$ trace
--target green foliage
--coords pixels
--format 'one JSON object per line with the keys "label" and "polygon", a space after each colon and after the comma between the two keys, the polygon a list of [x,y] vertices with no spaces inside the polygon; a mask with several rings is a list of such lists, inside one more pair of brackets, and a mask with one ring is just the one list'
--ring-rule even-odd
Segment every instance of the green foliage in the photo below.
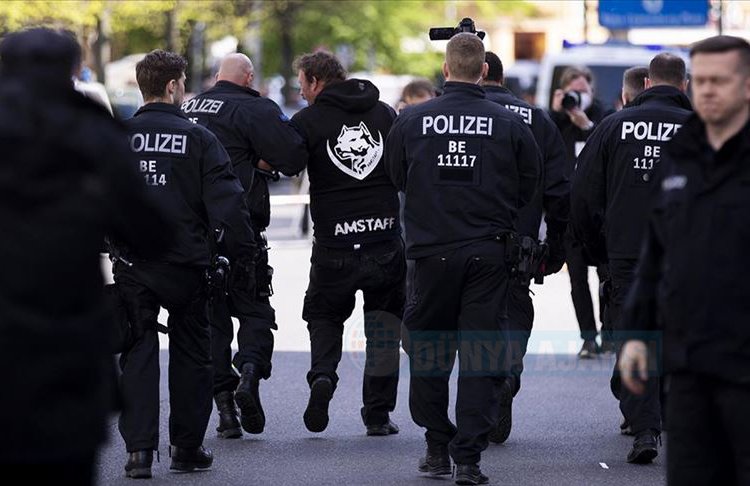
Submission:
{"label": "green foliage", "polygon": [[[406,73],[433,77],[440,68],[442,56],[426,38],[429,26],[454,26],[463,16],[473,16],[478,20],[495,18],[501,15],[537,16],[535,5],[520,1],[491,1],[367,0],[245,0],[239,1],[211,0],[4,0],[0,2],[0,25],[5,32],[33,25],[47,25],[70,28],[80,33],[94,31],[99,18],[108,18],[114,58],[133,53],[146,51],[167,45],[167,13],[172,11],[177,32],[177,50],[184,52],[193,25],[198,21],[206,25],[205,35],[208,42],[230,35],[244,40],[249,26],[259,25],[263,46],[262,71],[267,75],[279,72],[289,73],[289,57],[320,48],[351,53],[350,71],[372,70],[397,74]],[[406,42],[412,49],[402,49]],[[289,35],[284,38],[285,25]]]}

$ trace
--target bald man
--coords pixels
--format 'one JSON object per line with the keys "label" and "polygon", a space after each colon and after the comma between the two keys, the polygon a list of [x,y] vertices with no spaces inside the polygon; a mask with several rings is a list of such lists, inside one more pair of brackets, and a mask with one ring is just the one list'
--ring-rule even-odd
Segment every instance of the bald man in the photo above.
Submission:
{"label": "bald man", "polygon": [[[251,87],[254,79],[254,69],[251,60],[242,53],[227,55],[222,61],[215,86],[183,104],[182,110],[193,122],[201,124],[214,133],[230,155],[234,170],[244,187],[259,251],[256,261],[256,291],[251,295],[214,298],[211,312],[212,354],[215,373],[214,396],[220,419],[217,430],[219,438],[238,438],[243,434],[240,426],[249,433],[258,434],[264,430],[265,418],[259,395],[259,381],[270,377],[274,338],[271,329],[277,329],[274,310],[270,304],[272,270],[268,263],[268,252],[264,232],[270,221],[268,178],[276,176],[276,170],[290,176],[295,175],[302,170],[307,159],[307,152],[302,138],[276,104],[262,97]],[[239,350],[232,360],[230,347],[233,339],[232,316],[239,318],[238,344]],[[218,254],[223,254],[222,243],[218,243]],[[235,402],[240,410],[239,424]],[[232,366],[241,372],[239,377]]]}

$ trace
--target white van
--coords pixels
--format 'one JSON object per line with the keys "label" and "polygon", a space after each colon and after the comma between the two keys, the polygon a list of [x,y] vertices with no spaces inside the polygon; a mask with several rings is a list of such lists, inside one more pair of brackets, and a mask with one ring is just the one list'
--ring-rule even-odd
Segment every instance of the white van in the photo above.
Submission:
{"label": "white van", "polygon": [[594,95],[607,106],[613,107],[620,98],[622,85],[622,76],[625,70],[634,66],[648,66],[652,58],[660,52],[669,52],[682,57],[689,67],[689,59],[686,51],[678,48],[655,46],[636,46],[628,44],[613,44],[568,46],[560,52],[546,55],[541,62],[536,94],[536,104],[545,109],[549,108],[554,91],[558,88],[560,76],[566,67],[573,66],[586,66],[592,71],[594,78]]}

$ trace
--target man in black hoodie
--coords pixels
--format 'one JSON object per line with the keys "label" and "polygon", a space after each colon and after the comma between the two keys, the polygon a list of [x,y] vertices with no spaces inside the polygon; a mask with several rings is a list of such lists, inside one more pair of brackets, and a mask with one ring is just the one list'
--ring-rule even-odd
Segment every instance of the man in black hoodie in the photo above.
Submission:
{"label": "man in black hoodie", "polygon": [[[691,103],[684,93],[687,88],[686,68],[683,59],[672,54],[662,53],[653,58],[650,64],[646,89],[623,110],[607,118],[594,131],[580,155],[572,193],[572,213],[573,223],[586,246],[593,247],[602,246],[601,235],[604,234],[606,248],[597,248],[592,252],[608,255],[612,284],[610,311],[617,341],[618,319],[625,297],[631,286],[645,228],[653,176],[665,145],[678,131],[691,112]],[[657,454],[657,439],[661,429],[659,393],[659,379],[655,377],[648,381],[648,392],[640,396],[631,393],[620,386],[619,374],[615,373],[612,380],[612,390],[620,402],[620,408],[625,418],[624,429],[628,426],[635,437],[633,448],[628,455],[627,462],[638,463],[650,462]]]}
{"label": "man in black hoodie", "polygon": [[[565,258],[564,237],[568,222],[570,184],[565,174],[566,159],[563,141],[557,128],[545,111],[530,105],[518,98],[503,85],[504,79],[502,62],[496,54],[488,51],[484,56],[489,70],[481,83],[487,98],[518,114],[531,129],[542,155],[541,173],[537,190],[532,202],[518,212],[518,234],[530,238],[537,244],[540,236],[540,227],[543,213],[546,225],[546,241],[548,252],[539,269],[533,269],[541,276],[553,274],[561,269]],[[510,378],[502,385],[500,417],[497,426],[490,435],[489,440],[496,443],[506,442],[511,430],[512,399],[520,390],[523,362],[534,319],[534,309],[529,289],[530,282],[527,275],[523,280],[516,279],[512,282],[508,310],[511,347],[513,354]]]}
{"label": "man in black hoodie", "polygon": [[309,155],[307,166],[310,182],[310,203],[314,234],[309,286],[304,299],[303,318],[307,321],[311,342],[311,369],[307,376],[312,391],[304,417],[305,426],[312,432],[322,432],[328,425],[328,405],[338,380],[336,370],[342,354],[343,323],[354,310],[356,290],[362,290],[364,297],[364,321],[366,341],[366,360],[364,372],[362,416],[368,435],[386,435],[398,433],[398,427],[390,421],[389,414],[395,408],[399,366],[400,325],[403,311],[405,266],[403,245],[400,234],[398,193],[384,172],[381,161],[387,134],[395,117],[393,109],[379,101],[379,90],[367,80],[349,79],[339,61],[331,53],[317,52],[302,56],[295,62],[302,94],[310,105],[296,114],[292,120],[302,129]]}

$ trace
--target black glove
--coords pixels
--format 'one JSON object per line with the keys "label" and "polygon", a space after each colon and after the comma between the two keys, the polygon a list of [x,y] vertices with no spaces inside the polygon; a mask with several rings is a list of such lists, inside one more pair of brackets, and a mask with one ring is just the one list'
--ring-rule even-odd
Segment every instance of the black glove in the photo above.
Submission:
{"label": "black glove", "polygon": [[564,238],[562,234],[548,234],[546,242],[548,246],[547,255],[544,264],[543,276],[548,276],[559,272],[565,262],[565,253]]}

